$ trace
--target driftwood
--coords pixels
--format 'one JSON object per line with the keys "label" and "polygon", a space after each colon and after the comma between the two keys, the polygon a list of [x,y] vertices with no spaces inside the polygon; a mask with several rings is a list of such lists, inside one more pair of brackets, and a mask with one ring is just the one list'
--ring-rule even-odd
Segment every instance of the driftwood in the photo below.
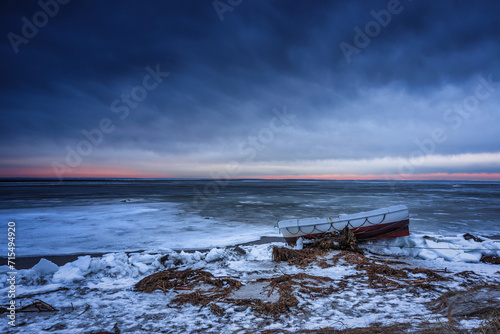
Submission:
{"label": "driftwood", "polygon": [[50,305],[40,300],[37,300],[28,305],[19,308],[18,311],[21,312],[54,312],[58,310],[56,309]]}

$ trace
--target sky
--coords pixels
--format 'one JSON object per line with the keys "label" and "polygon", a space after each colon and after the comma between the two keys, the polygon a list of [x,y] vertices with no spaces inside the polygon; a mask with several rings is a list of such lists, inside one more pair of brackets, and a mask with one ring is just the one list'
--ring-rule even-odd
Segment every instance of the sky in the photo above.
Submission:
{"label": "sky", "polygon": [[370,179],[443,179],[500,181],[500,26],[498,1],[276,1],[244,0],[189,1],[103,1],[59,0],[21,1],[7,0],[0,3],[0,177],[46,177],[63,179],[78,177],[267,178]]}

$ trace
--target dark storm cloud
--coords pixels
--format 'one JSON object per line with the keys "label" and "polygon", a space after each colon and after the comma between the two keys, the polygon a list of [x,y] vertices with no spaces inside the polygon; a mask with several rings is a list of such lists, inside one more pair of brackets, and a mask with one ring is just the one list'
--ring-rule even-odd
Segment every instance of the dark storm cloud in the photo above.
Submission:
{"label": "dark storm cloud", "polygon": [[[14,158],[22,152],[57,160],[64,156],[66,145],[74,145],[83,138],[81,130],[97,128],[102,118],[111,118],[116,129],[106,136],[100,149],[141,150],[178,155],[215,150],[222,161],[238,157],[238,145],[267,125],[273,116],[272,109],[286,106],[296,117],[292,130],[282,133],[256,157],[256,161],[308,159],[362,158],[407,155],[415,148],[415,140],[423,140],[434,127],[442,127],[444,109],[473,93],[478,75],[489,76],[500,82],[500,53],[498,12],[500,4],[496,2],[443,1],[438,3],[419,1],[402,1],[397,5],[399,10],[371,41],[348,61],[339,46],[343,42],[355,45],[355,26],[364,31],[366,23],[375,20],[371,12],[386,10],[391,1],[363,2],[329,2],[244,1],[225,13],[221,22],[212,2],[199,1],[135,2],[93,2],[73,0],[59,6],[58,13],[15,53],[8,37],[9,32],[22,35],[22,16],[31,20],[41,6],[36,2],[6,2],[0,10],[1,54],[0,138],[3,144],[2,155]],[[493,106],[499,99],[500,87],[493,97],[482,105],[487,111],[483,118],[467,120],[460,129],[466,136],[460,138],[450,131],[449,140],[437,148],[438,153],[497,152],[498,143],[491,126],[478,133],[474,129],[499,120],[500,116]],[[142,83],[148,67],[171,73],[134,108],[130,108],[127,118],[122,120],[111,109],[112,102]]]}

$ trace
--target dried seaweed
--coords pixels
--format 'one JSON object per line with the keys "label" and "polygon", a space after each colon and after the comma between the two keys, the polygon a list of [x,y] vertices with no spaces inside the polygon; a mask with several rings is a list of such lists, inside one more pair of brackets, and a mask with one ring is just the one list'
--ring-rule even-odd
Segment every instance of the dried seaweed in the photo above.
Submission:
{"label": "dried seaweed", "polygon": [[223,316],[224,314],[224,310],[220,307],[217,305],[213,303],[210,304],[210,309],[212,312],[213,313],[218,316]]}
{"label": "dried seaweed", "polygon": [[310,248],[322,249],[327,250],[345,250],[363,254],[363,250],[359,248],[357,239],[352,231],[346,226],[339,232],[331,233],[331,232],[320,235],[318,238],[314,239],[313,243],[309,244],[305,244],[305,247]]}
{"label": "dried seaweed", "polygon": [[317,262],[318,258],[324,256],[327,252],[326,250],[313,248],[304,249],[300,250],[296,250],[284,247],[273,246],[272,255],[273,260],[277,262],[286,261],[291,265],[295,265],[301,267],[305,267],[312,263]]}
{"label": "dried seaweed", "polygon": [[189,270],[191,269],[181,270],[170,269],[149,275],[140,281],[135,286],[135,290],[150,293],[156,290],[160,290],[164,292],[173,288],[180,289],[191,289],[192,286],[199,283],[204,283],[213,285],[219,288],[228,287],[240,287],[241,283],[235,279],[227,278],[215,278],[211,273],[201,270]]}
{"label": "dried seaweed", "polygon": [[345,227],[343,230],[337,233],[327,233],[323,234],[317,238],[311,243],[304,244],[304,249],[298,250],[288,248],[275,246],[273,248],[272,257],[275,262],[286,261],[291,265],[295,265],[303,268],[311,264],[319,261],[319,265],[323,267],[329,267],[328,263],[320,259],[331,250],[339,250],[352,252],[363,255],[363,251],[358,246],[357,240],[352,232],[349,228]]}
{"label": "dried seaweed", "polygon": [[[209,307],[211,312],[219,316],[224,316],[224,309],[215,303],[230,303],[236,306],[250,306],[255,313],[268,316],[276,316],[289,312],[291,308],[296,307],[299,303],[294,291],[312,297],[327,295],[335,291],[333,287],[320,284],[332,281],[330,277],[314,276],[303,273],[292,275],[282,275],[278,277],[257,280],[260,282],[268,282],[271,289],[268,295],[275,291],[279,292],[279,298],[277,302],[267,302],[260,299],[237,299],[227,298],[232,291],[240,287],[241,283],[235,280],[227,278],[216,278],[210,273],[200,270],[167,270],[150,275],[136,284],[136,291],[151,292],[158,290],[166,291],[170,289],[183,288],[193,289],[193,292],[179,294],[171,300],[169,306],[178,307],[187,303],[197,306]],[[196,285],[201,283],[210,284],[214,288],[206,290],[196,289]]]}
{"label": "dried seaweed", "polygon": [[364,264],[369,263],[369,259],[365,256],[361,254],[345,251],[341,251],[341,252],[333,256],[332,261],[335,266],[342,258],[344,266],[345,265],[356,264]]}
{"label": "dried seaweed", "polygon": [[471,278],[471,276],[477,276],[475,277],[479,276],[473,271],[463,271],[458,273],[457,273],[454,275],[459,276],[465,278]]}
{"label": "dried seaweed", "polygon": [[480,261],[484,263],[496,264],[500,264],[500,256],[494,255],[484,255],[484,253],[481,257]]}
{"label": "dried seaweed", "polygon": [[436,270],[432,270],[423,268],[415,268],[411,269],[405,269],[415,274],[425,274],[427,277],[426,281],[446,281],[450,280],[450,278],[437,274]]}
{"label": "dried seaweed", "polygon": [[215,295],[210,295],[206,293],[202,293],[198,290],[194,291],[194,292],[186,294],[180,294],[175,297],[172,301],[171,303],[173,304],[177,304],[182,305],[188,303],[194,305],[198,305],[205,306],[207,305],[214,299]]}
{"label": "dried seaweed", "polygon": [[402,284],[394,280],[388,278],[399,279],[403,279],[408,278],[408,273],[405,271],[400,269],[396,269],[386,265],[377,264],[369,262],[359,263],[355,268],[358,270],[366,270],[367,282],[371,288],[379,288],[391,286],[394,287],[402,287]]}
{"label": "dried seaweed", "polygon": [[268,282],[272,290],[277,289],[280,296],[278,302],[264,302],[259,299],[227,299],[226,301],[238,306],[249,306],[258,314],[276,317],[282,314],[289,312],[291,307],[297,307],[299,301],[293,293],[295,286],[301,287],[298,291],[304,294],[314,295],[325,295],[333,290],[333,287],[329,286],[322,287],[305,285],[304,283],[308,281],[317,284],[332,281],[331,278],[320,276],[314,276],[303,273],[292,275],[284,275],[269,279],[262,279],[258,281],[262,282],[264,281]]}

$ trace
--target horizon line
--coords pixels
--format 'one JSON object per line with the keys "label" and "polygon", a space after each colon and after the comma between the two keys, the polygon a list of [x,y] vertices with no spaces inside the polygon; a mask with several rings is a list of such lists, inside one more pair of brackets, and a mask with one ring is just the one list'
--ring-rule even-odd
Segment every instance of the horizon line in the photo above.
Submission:
{"label": "horizon line", "polygon": [[97,175],[100,173],[91,172],[60,179],[56,177],[36,175],[9,175],[4,176],[0,175],[0,180],[60,180],[58,181],[89,179],[95,180],[104,179],[124,179],[145,180],[149,179],[194,180],[246,180],[250,179],[259,180],[315,180],[348,181],[451,181],[496,181],[500,182],[500,173],[432,173],[410,174],[382,174],[376,175],[372,174],[368,175],[346,174],[308,175],[244,175],[236,177],[221,178],[205,177],[182,177],[159,175],[148,175],[145,173],[136,173],[132,172],[126,176],[125,173],[116,173],[119,175]]}

